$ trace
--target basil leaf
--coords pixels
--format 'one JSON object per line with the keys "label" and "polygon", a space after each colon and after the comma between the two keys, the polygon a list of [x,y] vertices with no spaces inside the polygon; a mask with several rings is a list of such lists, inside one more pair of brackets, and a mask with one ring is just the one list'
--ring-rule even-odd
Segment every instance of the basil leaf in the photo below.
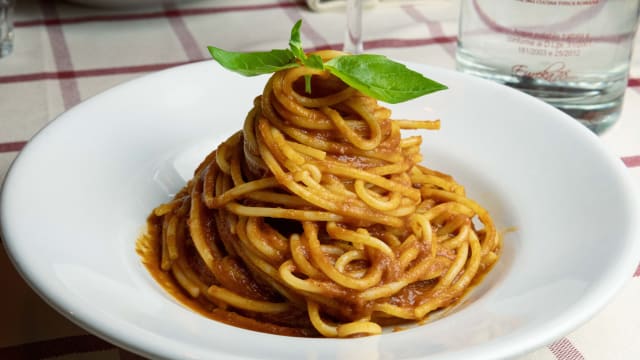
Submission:
{"label": "basil leaf", "polygon": [[302,46],[300,34],[300,29],[302,24],[302,20],[298,20],[294,26],[291,31],[291,36],[289,42],[290,49],[296,58],[304,65],[311,68],[323,70],[324,69],[323,62],[320,56],[314,54],[307,56]]}
{"label": "basil leaf", "polygon": [[295,60],[294,54],[289,49],[281,50],[275,49],[268,52],[249,52],[247,53],[226,51],[209,45],[208,49],[214,59],[224,67],[229,70],[239,73],[246,76],[253,76],[271,73],[284,69],[299,66]]}
{"label": "basil leaf", "polygon": [[[289,44],[290,49],[293,54],[303,65],[311,68],[320,69],[320,70],[324,69],[322,60],[320,56],[316,55],[312,55],[308,57],[304,51],[302,45],[300,33],[300,29],[302,24],[302,20],[298,20],[294,25],[291,31],[290,37]],[[311,75],[305,75],[305,90],[307,93],[311,93]]]}
{"label": "basil leaf", "polygon": [[[313,68],[321,70],[324,70],[324,64],[322,58],[318,55],[313,54],[304,60],[301,61],[306,67]],[[311,75],[305,75],[305,90],[307,93],[311,93]]]}
{"label": "basil leaf", "polygon": [[393,61],[381,55],[365,54],[335,57],[323,65],[326,69],[350,86],[369,96],[388,103],[398,103],[413,99],[429,93],[446,89],[446,86],[425,77],[421,74],[409,69],[404,65]]}
{"label": "basil leaf", "polygon": [[289,42],[289,46],[291,51],[296,58],[302,61],[306,59],[306,56],[302,46],[300,34],[300,30],[302,22],[302,20],[298,20],[292,28]]}
{"label": "basil leaf", "polygon": [[[381,55],[364,54],[358,55],[347,55],[336,57],[324,64],[320,56],[314,54],[307,56],[302,46],[300,31],[302,24],[302,19],[295,23],[291,31],[289,43],[289,49],[277,49],[266,52],[254,52],[246,53],[226,51],[212,46],[207,47],[214,59],[227,69],[248,76],[252,76],[272,73],[285,69],[301,66],[322,70],[327,70],[350,86],[369,96],[388,103],[398,103],[416,98],[437,91],[448,88],[447,87]],[[311,93],[311,75],[305,75],[305,89],[306,93]]]}
{"label": "basil leaf", "polygon": [[324,68],[324,64],[321,57],[319,55],[313,54],[303,61],[303,64],[308,67],[316,69],[323,70]]}

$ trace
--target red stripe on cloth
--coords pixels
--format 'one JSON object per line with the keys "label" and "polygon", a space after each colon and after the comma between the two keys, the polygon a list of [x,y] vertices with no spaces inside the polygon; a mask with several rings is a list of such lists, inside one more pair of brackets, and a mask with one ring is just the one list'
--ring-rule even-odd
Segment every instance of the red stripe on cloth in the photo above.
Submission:
{"label": "red stripe on cloth", "polygon": [[629,78],[628,80],[628,84],[626,84],[630,87],[640,87],[640,78]]}
{"label": "red stripe on cloth", "polygon": [[633,276],[636,277],[640,277],[640,263],[639,263]]}
{"label": "red stripe on cloth", "polygon": [[204,57],[200,46],[195,39],[181,16],[181,10],[175,8],[175,4],[165,4],[167,11],[173,11],[177,12],[179,16],[172,16],[168,18],[172,29],[180,42],[189,60],[193,61],[198,60],[202,60]]}
{"label": "red stripe on cloth", "polygon": [[115,349],[114,345],[92,335],[80,335],[78,336],[72,336],[56,339],[35,342],[19,345],[0,348],[0,359],[40,359],[75,354],[88,353]]}
{"label": "red stripe on cloth", "polygon": [[184,62],[161,63],[142,65],[92,69],[68,71],[32,73],[28,74],[4,76],[0,76],[0,84],[5,83],[59,79],[67,79],[102,76],[128,74],[150,72],[161,70],[189,63],[189,61],[182,61]]}
{"label": "red stripe on cloth", "polygon": [[19,151],[25,146],[26,142],[27,141],[21,141],[17,142],[14,142],[0,143],[0,153],[9,152],[15,152]]}
{"label": "red stripe on cloth", "polygon": [[335,43],[333,44],[327,44],[319,46],[313,47],[305,47],[305,51],[308,52],[318,51],[323,50],[337,50],[342,51],[343,47],[343,43]]}
{"label": "red stripe on cloth", "polygon": [[[47,32],[58,72],[63,71],[71,71],[73,67],[71,59],[71,55],[62,28],[60,24],[47,27]],[[64,105],[67,109],[80,102],[80,94],[76,78],[60,79],[60,87]],[[44,0],[40,0],[40,7],[45,17],[54,19],[58,17],[56,6],[54,2]]]}
{"label": "red stripe on cloth", "polygon": [[437,36],[432,38],[410,39],[380,39],[365,41],[364,44],[364,49],[387,48],[399,48],[406,47],[421,46],[454,42],[457,40],[457,36]]}
{"label": "red stripe on cloth", "polygon": [[218,7],[194,8],[165,11],[134,13],[127,13],[100,15],[96,15],[67,18],[61,18],[45,16],[45,19],[39,19],[15,21],[14,26],[15,27],[49,26],[93,22],[99,22],[147,20],[155,18],[168,17],[193,16],[230,12],[255,11],[282,8],[283,7],[290,7],[305,6],[304,1],[294,1],[296,2],[271,4]]}
{"label": "red stripe on cloth", "polygon": [[556,341],[548,346],[549,349],[558,360],[584,360],[583,356],[577,348],[566,338],[561,339]]}
{"label": "red stripe on cloth", "polygon": [[[412,39],[385,39],[365,40],[362,47],[367,50],[382,48],[399,48],[421,46],[433,45],[454,42],[457,40],[457,36],[445,36],[441,37]],[[331,49],[338,50],[342,48],[342,43],[338,44],[328,44],[307,49],[307,51],[311,51]]]}
{"label": "red stripe on cloth", "polygon": [[640,167],[640,155],[635,155],[633,156],[626,156],[621,158],[621,159],[626,166],[631,168],[632,167]]}
{"label": "red stripe on cloth", "polygon": [[[413,19],[418,22],[425,23],[431,35],[440,38],[446,37],[444,31],[440,22],[430,20],[421,13],[418,9],[413,6],[403,6],[403,10]],[[455,58],[456,46],[451,42],[441,42],[443,49],[453,58]]]}

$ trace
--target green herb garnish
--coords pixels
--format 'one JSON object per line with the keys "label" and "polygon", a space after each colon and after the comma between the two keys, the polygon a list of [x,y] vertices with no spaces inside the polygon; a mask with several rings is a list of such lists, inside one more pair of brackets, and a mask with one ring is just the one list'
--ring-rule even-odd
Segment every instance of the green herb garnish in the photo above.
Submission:
{"label": "green herb garnish", "polygon": [[[334,58],[324,63],[318,55],[307,55],[304,51],[301,43],[300,32],[302,22],[300,19],[292,28],[289,43],[289,49],[276,49],[266,52],[250,52],[246,53],[226,51],[212,46],[208,47],[212,57],[226,69],[248,76],[262,75],[293,67],[302,66],[328,71],[350,86],[369,96],[388,103],[398,103],[407,101],[434,92],[447,89],[446,86],[428,78],[419,73],[409,69],[403,64],[393,61],[382,55],[363,54],[355,55],[345,55]],[[306,77],[305,85],[306,91],[310,92],[310,78]]]}

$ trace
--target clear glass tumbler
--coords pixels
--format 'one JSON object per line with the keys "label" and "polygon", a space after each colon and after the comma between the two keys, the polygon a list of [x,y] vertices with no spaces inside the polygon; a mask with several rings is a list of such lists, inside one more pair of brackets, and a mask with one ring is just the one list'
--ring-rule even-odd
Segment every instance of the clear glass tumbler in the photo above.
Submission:
{"label": "clear glass tumbler", "polygon": [[640,0],[461,0],[461,7],[457,54],[457,66],[458,70],[500,82],[521,90],[545,101],[574,117],[596,133],[601,133],[615,122],[619,116],[628,79],[629,66],[640,10]]}
{"label": "clear glass tumbler", "polygon": [[0,57],[4,57],[8,55],[12,52],[13,48],[13,41],[14,33],[13,26],[13,14],[14,10],[15,2],[14,0],[0,0]]}
{"label": "clear glass tumbler", "polygon": [[345,39],[343,49],[344,52],[355,54],[359,54],[363,52],[362,20],[362,14],[363,10],[362,0],[347,0],[346,5],[346,24]]}

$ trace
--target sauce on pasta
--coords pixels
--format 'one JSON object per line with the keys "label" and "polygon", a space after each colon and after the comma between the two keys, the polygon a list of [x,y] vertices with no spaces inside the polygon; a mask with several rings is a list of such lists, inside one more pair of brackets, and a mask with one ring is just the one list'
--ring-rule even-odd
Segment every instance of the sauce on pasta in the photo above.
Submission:
{"label": "sauce on pasta", "polygon": [[[502,241],[487,211],[465,195],[465,190],[452,177],[421,165],[421,136],[402,137],[401,131],[439,128],[439,121],[391,119],[391,111],[327,73],[302,66],[277,72],[269,80],[246,117],[243,128],[221,144],[203,160],[186,186],[169,202],[156,207],[148,218],[148,232],[138,240],[137,250],[153,277],[172,295],[192,309],[215,320],[256,331],[293,336],[353,337],[380,334],[384,326],[398,326],[407,322],[422,322],[433,312],[455,304],[498,260]],[[304,92],[304,76],[311,76],[312,94]],[[317,52],[325,60],[340,54],[333,51]]]}

